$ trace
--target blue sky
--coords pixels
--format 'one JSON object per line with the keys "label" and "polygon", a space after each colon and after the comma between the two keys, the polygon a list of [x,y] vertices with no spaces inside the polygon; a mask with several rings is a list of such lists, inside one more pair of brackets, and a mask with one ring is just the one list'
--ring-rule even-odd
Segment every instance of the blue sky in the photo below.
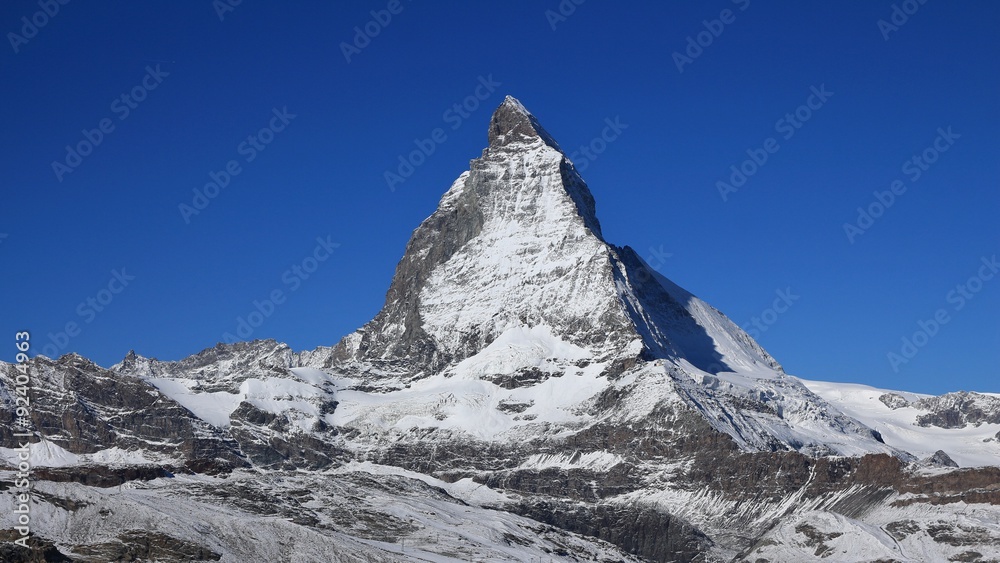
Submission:
{"label": "blue sky", "polygon": [[[223,12],[219,2],[67,3],[49,17],[38,2],[11,0],[1,7],[4,139],[0,228],[2,360],[14,360],[14,332],[30,329],[35,352],[77,352],[109,366],[131,349],[159,359],[179,359],[238,333],[241,317],[264,321],[241,334],[287,342],[297,350],[332,344],[376,314],[410,233],[435,207],[440,196],[485,145],[487,119],[506,94],[517,96],[575,158],[597,201],[607,240],[632,246],[660,271],[746,326],[791,374],[932,393],[963,389],[998,392],[1000,280],[988,263],[999,252],[1000,82],[996,2],[925,2],[890,2],[782,3],[757,0],[675,3],[546,2],[458,3],[408,1],[263,3],[246,0]],[[440,128],[431,153],[391,190],[384,175]],[[598,142],[607,120],[625,125],[611,143]],[[227,186],[197,199],[213,177]]]}

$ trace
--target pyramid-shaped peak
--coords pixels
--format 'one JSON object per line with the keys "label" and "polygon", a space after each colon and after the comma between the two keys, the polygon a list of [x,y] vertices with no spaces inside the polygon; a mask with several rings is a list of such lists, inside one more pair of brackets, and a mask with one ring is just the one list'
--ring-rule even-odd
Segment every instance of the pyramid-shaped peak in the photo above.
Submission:
{"label": "pyramid-shaped peak", "polygon": [[489,146],[493,148],[501,147],[514,142],[530,142],[534,139],[540,139],[547,145],[560,150],[558,144],[521,102],[508,94],[492,116],[488,132]]}
{"label": "pyramid-shaped peak", "polygon": [[531,115],[530,113],[519,100],[514,97],[510,95],[506,95],[504,100],[501,105],[498,109],[498,111],[502,108],[512,111],[518,111],[525,115]]}
{"label": "pyramid-shaped peak", "polygon": [[385,305],[372,321],[339,343],[331,358],[370,363],[387,372],[432,374],[452,367],[482,352],[509,331],[548,330],[561,341],[586,349],[595,362],[631,362],[639,358],[681,358],[697,368],[714,373],[742,367],[780,370],[780,366],[740,328],[703,302],[658,275],[631,249],[615,247],[604,241],[592,194],[571,161],[533,115],[516,99],[508,95],[493,114],[489,127],[489,148],[462,173],[442,198],[438,209],[414,231],[387,293]]}

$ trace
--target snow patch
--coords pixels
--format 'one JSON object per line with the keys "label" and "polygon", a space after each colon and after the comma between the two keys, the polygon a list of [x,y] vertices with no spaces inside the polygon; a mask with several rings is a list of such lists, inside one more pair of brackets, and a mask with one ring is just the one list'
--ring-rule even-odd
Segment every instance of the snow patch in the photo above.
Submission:
{"label": "snow patch", "polygon": [[549,468],[576,469],[587,469],[598,472],[605,472],[624,461],[621,456],[605,451],[594,451],[585,453],[575,452],[571,454],[567,453],[555,454],[533,454],[518,467],[522,469],[532,469],[539,470]]}

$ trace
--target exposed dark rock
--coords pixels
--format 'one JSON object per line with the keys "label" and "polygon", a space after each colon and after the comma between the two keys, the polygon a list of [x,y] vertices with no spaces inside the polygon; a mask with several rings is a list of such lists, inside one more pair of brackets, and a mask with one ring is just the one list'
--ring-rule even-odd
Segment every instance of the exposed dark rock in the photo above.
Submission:
{"label": "exposed dark rock", "polygon": [[953,546],[971,546],[988,544],[996,540],[986,528],[942,522],[928,526],[927,531],[934,541]]}
{"label": "exposed dark rock", "polygon": [[26,549],[20,545],[12,542],[21,538],[20,534],[14,530],[0,530],[0,561],[7,563],[49,563],[72,562],[70,558],[58,550],[52,542],[34,535],[29,535],[27,542],[30,548]]}
{"label": "exposed dark rock", "polygon": [[960,466],[943,450],[938,450],[924,461],[929,464],[945,467],[952,467],[956,468]]}
{"label": "exposed dark rock", "polygon": [[34,479],[58,482],[73,482],[95,487],[104,488],[118,486],[131,481],[147,481],[159,478],[165,478],[174,477],[171,469],[165,467],[150,465],[107,466],[106,465],[78,465],[63,467],[37,467],[32,470]]}
{"label": "exposed dark rock", "polygon": [[921,531],[921,528],[918,523],[912,520],[904,520],[900,521],[892,522],[885,526],[886,531],[895,539],[899,542],[908,536]]}
{"label": "exposed dark rock", "polygon": [[97,544],[82,545],[74,547],[73,553],[84,557],[89,561],[116,562],[153,561],[168,563],[173,562],[200,561],[219,561],[222,555],[202,546],[161,533],[142,530],[129,530],[118,536],[117,541]]}
{"label": "exposed dark rock", "polygon": [[[284,425],[279,424],[277,429],[269,426],[262,427],[234,419],[229,431],[238,444],[241,450],[256,467],[272,469],[290,469],[299,468],[315,470],[327,468],[336,463],[343,454],[339,449],[309,433],[298,431],[290,433],[284,432]],[[287,422],[283,417],[275,418]]]}
{"label": "exposed dark rock", "polygon": [[806,546],[815,548],[814,556],[823,557],[833,549],[824,542],[834,539],[844,534],[837,532],[824,533],[807,523],[802,523],[796,526],[795,531],[803,535],[808,539],[804,542]]}
{"label": "exposed dark rock", "polygon": [[549,146],[558,149],[558,145],[531,114],[514,98],[507,96],[491,117],[488,132],[488,139],[490,147],[497,148],[513,142],[523,142],[535,138],[539,138]]}
{"label": "exposed dark rock", "polygon": [[[143,449],[170,455],[179,459],[221,459],[237,465],[244,463],[231,440],[141,379],[106,370],[79,356],[71,354],[54,361],[41,357],[34,358],[27,364],[33,392],[31,422],[39,435],[75,454],[87,454],[114,447],[129,450]],[[2,424],[0,428],[0,446],[15,448],[24,440],[13,436],[13,424]],[[11,365],[0,366],[0,388],[12,389],[16,371]],[[14,404],[0,404],[0,419],[14,420]]]}
{"label": "exposed dark rock", "polygon": [[499,374],[492,376],[487,379],[500,387],[507,389],[513,389],[532,386],[542,382],[549,378],[551,374],[536,368],[526,368],[510,374]]}
{"label": "exposed dark rock", "polygon": [[199,380],[200,389],[207,392],[220,391],[234,391],[231,386],[251,377],[282,376],[296,363],[296,354],[285,344],[270,340],[255,340],[229,344],[221,343],[178,361],[161,361],[140,356],[133,351],[111,369],[127,375],[150,377],[174,377],[179,376]]}
{"label": "exposed dark rock", "polygon": [[74,512],[91,505],[84,501],[66,498],[46,493],[41,491],[36,490],[32,492],[32,497],[37,500],[46,502],[70,512]]}
{"label": "exposed dark rock", "polygon": [[1000,398],[971,392],[957,392],[934,397],[925,398],[913,403],[914,407],[931,412],[917,416],[917,424],[921,426],[935,426],[943,428],[963,428],[970,424],[978,425],[985,423],[1000,423]]}
{"label": "exposed dark rock", "polygon": [[579,505],[552,500],[529,502],[507,507],[513,511],[547,524],[604,540],[621,547],[627,551],[654,561],[666,561],[682,562],[703,561],[704,555],[712,544],[711,540],[695,527],[682,519],[645,507],[597,504],[593,505]]}
{"label": "exposed dark rock", "polygon": [[523,412],[532,406],[533,402],[526,403],[512,402],[502,402],[498,404],[497,409],[502,412],[515,413],[521,413]]}
{"label": "exposed dark rock", "polygon": [[909,401],[901,395],[894,393],[886,393],[879,396],[879,401],[881,402],[891,409],[895,410],[897,409],[906,407],[910,405]]}
{"label": "exposed dark rock", "polygon": [[501,471],[475,476],[474,480],[495,489],[513,491],[535,495],[566,498],[591,502],[636,490],[640,484],[630,465],[620,463],[606,472],[600,472],[584,469],[547,468],[539,470],[525,470]]}

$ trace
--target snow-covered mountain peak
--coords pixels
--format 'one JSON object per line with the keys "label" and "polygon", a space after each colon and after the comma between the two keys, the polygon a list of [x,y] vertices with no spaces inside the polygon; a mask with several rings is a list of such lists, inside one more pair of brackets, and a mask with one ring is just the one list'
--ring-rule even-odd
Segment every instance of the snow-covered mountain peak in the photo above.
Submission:
{"label": "snow-covered mountain peak", "polygon": [[489,147],[494,148],[499,148],[511,143],[541,141],[550,147],[560,150],[558,145],[551,135],[543,128],[535,117],[514,97],[508,95],[494,113],[491,119],[488,132]]}
{"label": "snow-covered mountain peak", "polygon": [[414,231],[387,294],[385,306],[373,320],[341,341],[324,365],[354,360],[384,371],[429,376],[477,354],[507,332],[545,326],[554,337],[587,350],[596,361],[614,365],[632,365],[641,358],[684,359],[695,368],[711,373],[749,369],[781,370],[780,365],[724,315],[656,273],[628,247],[615,247],[604,240],[593,196],[572,163],[538,121],[518,100],[508,96],[493,114],[489,127],[489,146],[442,196],[438,209]]}

